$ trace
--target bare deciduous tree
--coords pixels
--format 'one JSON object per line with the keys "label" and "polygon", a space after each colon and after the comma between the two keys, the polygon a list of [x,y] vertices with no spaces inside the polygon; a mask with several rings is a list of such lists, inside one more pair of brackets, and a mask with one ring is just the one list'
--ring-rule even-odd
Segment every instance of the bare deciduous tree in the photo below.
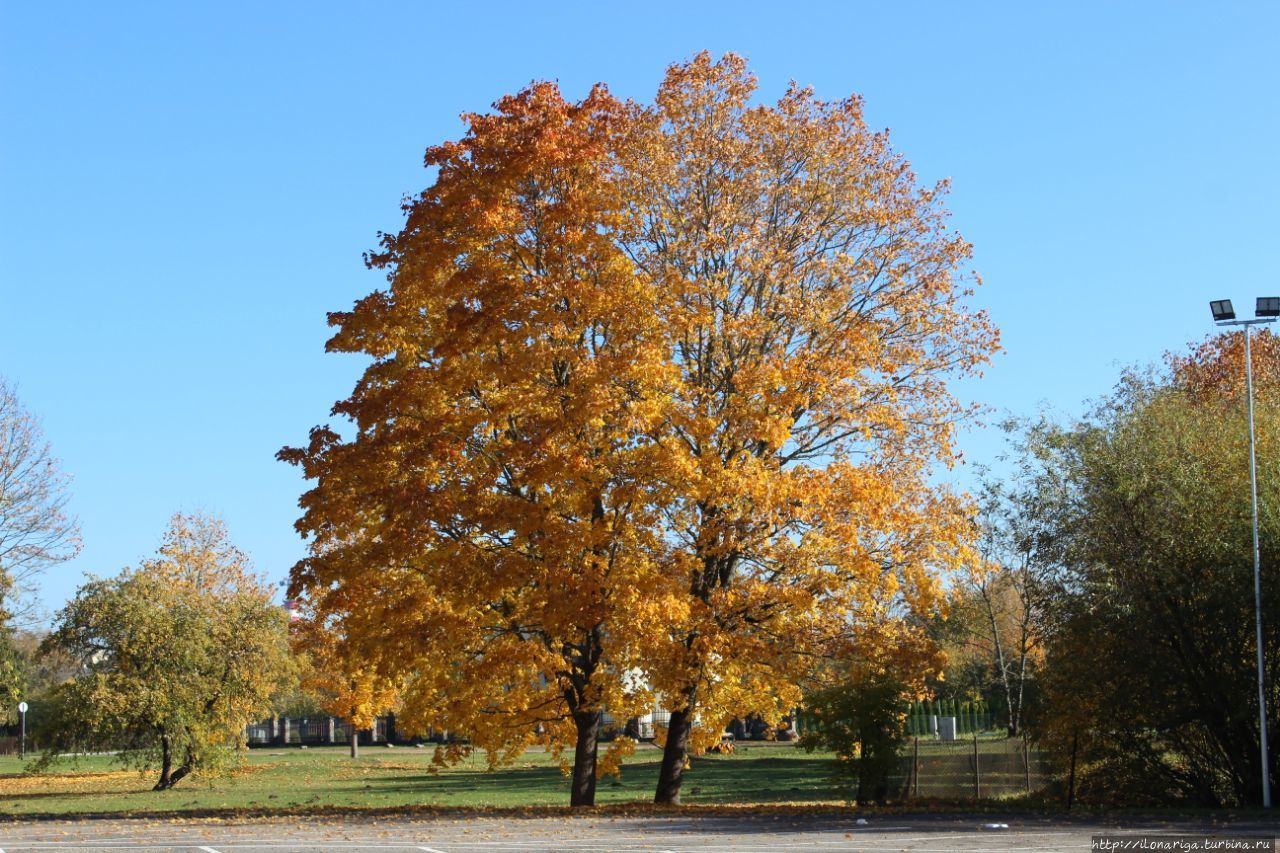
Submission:
{"label": "bare deciduous tree", "polygon": [[36,418],[22,406],[11,385],[0,379],[0,620],[19,618],[30,611],[30,603],[22,603],[33,579],[51,565],[70,559],[78,553],[81,545],[78,524],[66,511],[69,477],[60,470]]}
{"label": "bare deciduous tree", "polygon": [[1062,511],[1064,486],[1054,472],[1045,467],[1043,456],[1047,422],[1008,420],[999,426],[1006,432],[1011,468],[1002,479],[996,479],[987,471],[982,471],[977,494],[982,532],[979,542],[980,554],[989,572],[975,573],[964,590],[975,611],[968,622],[969,646],[986,655],[996,677],[1007,715],[1006,722],[1010,738],[1020,734],[1025,718],[1029,688],[1043,654],[1041,647],[1047,580],[1061,561],[1061,543],[1054,526]]}

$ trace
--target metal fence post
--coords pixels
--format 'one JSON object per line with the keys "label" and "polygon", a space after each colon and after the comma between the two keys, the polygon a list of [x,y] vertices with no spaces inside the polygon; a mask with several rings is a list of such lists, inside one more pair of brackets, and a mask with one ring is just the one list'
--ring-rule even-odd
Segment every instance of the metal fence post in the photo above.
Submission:
{"label": "metal fence post", "polygon": [[913,785],[913,797],[918,798],[919,794],[919,736],[914,738],[912,779]]}
{"label": "metal fence post", "polygon": [[980,778],[979,761],[978,740],[976,732],[973,737],[974,776],[974,793],[975,799],[980,799]]}
{"label": "metal fence post", "polygon": [[1029,762],[1029,750],[1026,732],[1024,730],[1022,740],[1022,752],[1024,764],[1025,782],[1025,789],[1028,794],[1031,790],[1031,778]]}

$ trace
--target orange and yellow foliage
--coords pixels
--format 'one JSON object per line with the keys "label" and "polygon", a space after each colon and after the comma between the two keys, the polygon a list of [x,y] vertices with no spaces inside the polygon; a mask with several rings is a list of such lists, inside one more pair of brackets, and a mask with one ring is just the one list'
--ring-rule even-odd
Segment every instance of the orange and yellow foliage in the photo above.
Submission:
{"label": "orange and yellow foliage", "polygon": [[430,150],[427,160],[440,171],[435,186],[407,205],[407,223],[369,262],[389,271],[390,288],[333,317],[332,350],[368,353],[376,359],[350,398],[335,409],[355,422],[356,435],[347,441],[329,429],[315,429],[309,449],[284,452],[319,483],[305,498],[301,531],[315,537],[314,555],[297,568],[293,583],[323,621],[344,635],[351,655],[376,667],[384,676],[407,675],[400,718],[407,727],[461,730],[495,762],[509,760],[535,740],[560,748],[574,742],[575,714],[626,714],[646,704],[645,690],[629,683],[608,639],[649,631],[653,541],[660,534],[646,474],[662,465],[660,446],[640,438],[658,429],[669,376],[652,291],[607,231],[621,207],[612,170],[625,117],[618,102],[599,86],[580,104],[567,103],[552,84],[540,84],[498,103],[495,116],[471,115],[466,139]]}
{"label": "orange and yellow foliage", "polygon": [[749,711],[771,715],[797,703],[806,663],[838,642],[861,657],[903,627],[897,617],[941,606],[940,574],[972,561],[967,504],[927,482],[932,465],[952,463],[954,426],[968,413],[947,390],[948,378],[975,372],[998,344],[987,317],[966,307],[967,284],[958,269],[970,258],[970,245],[946,227],[945,185],[923,190],[884,134],[867,129],[859,98],[824,103],[795,84],[771,107],[752,104],[756,80],[735,55],[714,62],[705,54],[670,69],[653,106],[632,108],[635,125],[622,167],[628,213],[622,236],[640,273],[659,284],[657,306],[677,373],[659,439],[668,461],[654,476],[664,498],[663,629],[645,635],[658,641],[642,655],[651,682],[673,710],[689,709],[703,718],[702,741],[714,741],[720,721]]}
{"label": "orange and yellow foliage", "polygon": [[406,226],[368,260],[388,273],[390,286],[333,317],[332,351],[364,353],[375,360],[335,413],[351,420],[351,434],[317,427],[308,447],[281,451],[313,481],[299,526],[315,547],[294,572],[293,587],[382,676],[405,675],[402,717],[411,725],[463,730],[498,762],[538,740],[566,746],[598,710],[622,719],[659,701],[687,723],[699,716],[693,749],[717,740],[723,719],[752,712],[773,716],[796,704],[815,661],[837,652],[878,659],[885,648],[917,648],[902,615],[941,607],[940,575],[970,560],[966,503],[927,482],[932,465],[953,463],[953,430],[968,413],[947,391],[948,378],[974,373],[998,344],[985,315],[966,308],[968,244],[945,226],[944,186],[922,189],[884,134],[867,130],[857,98],[827,104],[794,85],[775,106],[752,106],[755,81],[737,56],[714,62],[706,54],[670,69],[653,106],[621,104],[601,86],[574,104],[545,82],[498,102],[492,115],[469,115],[466,138],[428,151],[437,182],[406,205]]}
{"label": "orange and yellow foliage", "polygon": [[[1201,342],[1188,354],[1170,354],[1165,358],[1172,370],[1174,385],[1202,403],[1230,402],[1244,396],[1246,380],[1244,368],[1245,354],[1244,332],[1237,330],[1214,335]],[[1280,340],[1266,328],[1253,333],[1250,349],[1255,388],[1259,398],[1270,398],[1280,386]]]}

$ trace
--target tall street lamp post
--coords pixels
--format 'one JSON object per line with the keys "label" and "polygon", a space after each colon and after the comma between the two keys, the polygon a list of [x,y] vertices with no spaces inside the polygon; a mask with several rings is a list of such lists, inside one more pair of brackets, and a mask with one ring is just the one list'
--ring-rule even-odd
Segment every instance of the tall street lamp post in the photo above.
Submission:
{"label": "tall street lamp post", "polygon": [[1249,461],[1252,504],[1252,528],[1255,610],[1258,700],[1259,704],[1261,775],[1264,808],[1271,808],[1271,795],[1266,706],[1264,682],[1264,666],[1258,506],[1251,350],[1251,327],[1256,325],[1276,322],[1280,314],[1280,297],[1258,297],[1256,303],[1255,318],[1250,320],[1237,320],[1230,300],[1217,300],[1210,303],[1214,321],[1220,326],[1240,326],[1244,327],[1246,385],[1249,435]]}

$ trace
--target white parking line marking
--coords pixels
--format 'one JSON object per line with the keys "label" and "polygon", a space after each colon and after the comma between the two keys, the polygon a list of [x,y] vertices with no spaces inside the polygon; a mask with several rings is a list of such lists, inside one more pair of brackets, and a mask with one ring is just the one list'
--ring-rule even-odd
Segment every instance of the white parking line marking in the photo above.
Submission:
{"label": "white parking line marking", "polygon": [[[962,839],[969,844],[960,843],[964,849],[996,849],[980,843],[978,833],[954,834],[917,834],[913,839],[919,846],[893,838],[877,838],[876,834],[859,833],[849,838],[800,841],[799,848],[878,850],[886,852],[909,849],[916,853],[949,853],[957,848],[949,842]],[[515,852],[532,848],[569,850],[627,850],[654,849],[647,844],[617,843],[617,839],[595,841],[586,839],[571,839],[536,841],[458,840],[444,842],[452,850],[511,850]],[[238,840],[217,845],[222,851],[264,849],[333,849],[336,844],[345,849],[385,850],[410,849],[430,853],[445,853],[439,849],[420,844],[393,843],[373,841],[301,840],[284,843]],[[175,840],[166,843],[97,843],[82,841],[38,841],[26,844],[9,844],[4,853],[16,853],[20,850],[108,849],[115,850],[195,849],[208,851],[216,849]],[[689,839],[657,849],[684,852],[715,853],[776,853],[777,845],[743,844],[724,843],[722,839]],[[1028,835],[1053,836],[1053,840],[1038,842],[1029,838],[999,848],[1007,853],[1065,849],[1061,845],[1076,840],[1068,833],[1029,833]]]}
{"label": "white parking line marking", "polygon": [[[432,847],[424,846],[419,846],[418,849],[427,853],[445,853],[445,852]],[[1,850],[0,853],[4,853]]]}
{"label": "white parking line marking", "polygon": [[220,853],[213,848],[206,846],[201,846],[196,848],[207,853]]}

